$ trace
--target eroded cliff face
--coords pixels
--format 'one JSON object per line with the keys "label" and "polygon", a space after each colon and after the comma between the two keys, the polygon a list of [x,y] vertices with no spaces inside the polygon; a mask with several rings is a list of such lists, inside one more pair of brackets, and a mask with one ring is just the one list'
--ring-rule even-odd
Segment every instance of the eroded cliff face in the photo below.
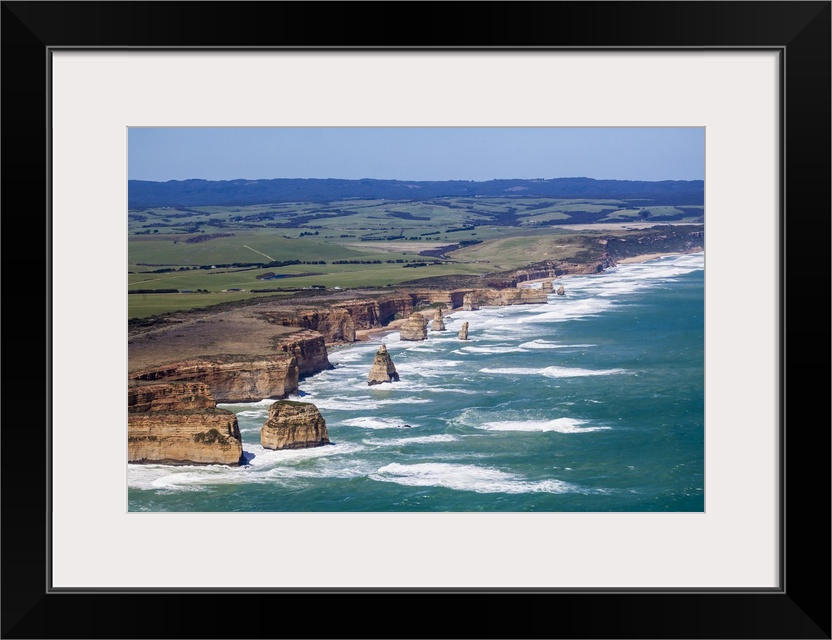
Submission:
{"label": "eroded cliff face", "polygon": [[162,411],[195,410],[200,409],[213,408],[216,404],[207,386],[200,382],[182,382],[174,384],[133,383],[128,392],[128,413],[140,413]]}
{"label": "eroded cliff face", "polygon": [[[601,272],[616,266],[614,258],[608,253],[602,252],[596,260],[585,263],[574,262],[567,260],[549,260],[529,268],[516,270],[512,274],[512,286],[524,281],[556,277],[564,275],[587,275]],[[607,240],[602,239],[598,242],[606,246]]]}
{"label": "eroded cliff face", "polygon": [[270,406],[268,419],[261,429],[261,443],[264,448],[277,450],[315,447],[325,445],[330,443],[325,421],[315,404],[290,401],[278,401]]}
{"label": "eroded cliff face", "polygon": [[289,337],[276,339],[275,344],[277,350],[293,357],[297,364],[299,376],[303,377],[334,368],[328,359],[328,353],[326,347],[325,338],[319,331],[300,331]]}
{"label": "eroded cliff face", "polygon": [[476,289],[465,293],[462,310],[476,310],[484,306],[505,306],[523,304],[545,304],[548,300],[548,289],[534,289],[506,288],[508,289]]}
{"label": "eroded cliff face", "polygon": [[361,299],[347,300],[312,309],[268,311],[261,314],[270,322],[288,327],[301,327],[319,332],[323,336],[325,344],[341,344],[356,341],[356,331],[383,327],[393,319],[406,317],[412,312],[413,304],[411,296],[407,295],[380,296],[376,299]]}
{"label": "eroded cliff face", "polygon": [[378,302],[379,316],[379,320],[385,325],[395,319],[407,318],[413,311],[413,299],[408,295],[398,295],[394,296],[388,296],[380,298]]}
{"label": "eroded cliff face", "polygon": [[295,358],[288,355],[276,355],[259,358],[239,356],[214,356],[207,358],[189,360],[132,372],[129,379],[135,380],[172,382],[177,381],[187,381],[202,382],[207,386],[216,402],[252,402],[267,398],[283,398],[298,391],[299,370]]}
{"label": "eroded cliff face", "polygon": [[140,383],[134,382],[128,386],[128,462],[137,463],[182,464],[210,464],[239,465],[242,458],[242,442],[235,414],[216,407],[207,385],[193,382]]}

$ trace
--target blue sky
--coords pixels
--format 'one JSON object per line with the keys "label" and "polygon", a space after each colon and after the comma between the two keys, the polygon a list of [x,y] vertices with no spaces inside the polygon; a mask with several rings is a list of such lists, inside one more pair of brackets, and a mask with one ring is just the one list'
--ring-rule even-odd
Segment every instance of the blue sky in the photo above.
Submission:
{"label": "blue sky", "polygon": [[704,128],[542,128],[522,127],[466,128],[462,127],[340,128],[228,128],[130,128],[128,132],[128,179],[161,181],[197,178],[212,180],[290,178],[312,178],[430,180],[474,180],[576,177],[630,180],[704,180]]}

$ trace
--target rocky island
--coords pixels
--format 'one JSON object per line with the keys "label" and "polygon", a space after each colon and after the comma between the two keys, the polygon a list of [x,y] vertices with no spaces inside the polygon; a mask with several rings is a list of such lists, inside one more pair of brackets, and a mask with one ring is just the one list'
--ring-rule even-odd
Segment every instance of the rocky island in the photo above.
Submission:
{"label": "rocky island", "polygon": [[422,341],[427,339],[427,330],[428,322],[424,315],[415,311],[400,328],[400,339],[406,341]]}
{"label": "rocky island", "polygon": [[469,323],[466,321],[462,323],[462,324],[457,337],[461,340],[468,340],[468,335]]}
{"label": "rocky island", "polygon": [[269,416],[267,421],[261,429],[261,443],[264,448],[273,450],[296,449],[322,446],[330,443],[326,423],[316,406],[310,403],[283,400],[273,403],[269,408]]}
{"label": "rocky island", "polygon": [[437,308],[435,312],[433,322],[431,328],[432,331],[443,331],[446,329],[442,312],[441,308]]}
{"label": "rocky island", "polygon": [[396,382],[400,380],[394,364],[384,344],[382,344],[375,355],[373,364],[368,375],[368,385],[373,385],[390,382]]}

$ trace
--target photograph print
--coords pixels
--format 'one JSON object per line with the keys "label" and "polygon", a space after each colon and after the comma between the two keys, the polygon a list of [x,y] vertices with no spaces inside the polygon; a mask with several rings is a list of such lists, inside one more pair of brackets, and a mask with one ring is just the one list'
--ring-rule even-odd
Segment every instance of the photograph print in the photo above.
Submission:
{"label": "photograph print", "polygon": [[128,336],[127,478],[129,512],[705,512],[704,331],[704,127],[374,127],[131,127],[128,131]]}

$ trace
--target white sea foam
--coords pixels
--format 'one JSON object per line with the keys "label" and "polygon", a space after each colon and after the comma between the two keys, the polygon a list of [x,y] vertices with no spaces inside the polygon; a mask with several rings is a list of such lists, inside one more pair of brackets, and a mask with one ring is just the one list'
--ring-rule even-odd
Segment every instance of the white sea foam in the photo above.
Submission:
{"label": "white sea foam", "polygon": [[414,375],[429,377],[435,377],[446,374],[441,370],[457,367],[464,362],[453,360],[431,360],[416,363],[404,362],[396,365],[396,369],[399,374]]}
{"label": "white sea foam", "polygon": [[583,426],[587,422],[571,418],[559,418],[552,420],[515,420],[486,422],[477,426],[477,428],[490,431],[556,432],[561,433],[583,433],[610,429],[610,427],[602,426]]}
{"label": "white sea foam", "polygon": [[259,418],[268,416],[268,409],[259,409],[257,410],[245,410],[236,412],[236,416],[239,418]]}
{"label": "white sea foam", "polygon": [[253,468],[265,468],[280,464],[296,464],[316,459],[327,458],[333,456],[348,456],[361,451],[364,447],[358,444],[349,442],[336,442],[335,444],[301,449],[277,450],[265,449],[259,443],[243,444],[244,453],[253,454],[254,458],[248,462]]}
{"label": "white sea foam", "polygon": [[[252,409],[244,409],[244,411],[256,411],[263,408],[268,409],[273,403],[277,401],[276,399],[266,398],[255,402],[239,403],[217,403],[217,407],[232,411],[233,411],[242,407],[249,407]],[[294,400],[300,400],[300,398],[296,396],[288,398]]]}
{"label": "white sea foam", "polygon": [[592,344],[570,344],[558,343],[539,339],[532,341],[523,343],[519,346],[525,349],[559,349],[582,348],[591,348],[598,345]]}
{"label": "white sea foam", "polygon": [[332,478],[345,479],[368,476],[373,470],[372,466],[365,461],[357,460],[341,461],[337,465],[325,464],[310,468],[293,466],[276,466],[259,475],[258,480],[265,482],[283,481],[291,485],[293,480],[297,480],[321,478]]}
{"label": "white sea foam", "polygon": [[473,346],[467,347],[463,347],[455,351],[456,353],[471,354],[502,354],[516,352],[522,352],[525,350],[518,346],[498,345],[493,346],[485,346],[479,347]]}
{"label": "white sea foam", "polygon": [[536,340],[525,342],[520,345],[521,348],[526,349],[556,349],[564,347],[562,344],[550,341],[540,339],[536,339]]}
{"label": "white sea foam", "polygon": [[627,373],[627,370],[619,368],[602,370],[593,370],[578,368],[574,368],[555,366],[550,366],[541,370],[541,373],[547,377],[555,378],[574,377],[596,376],[613,375]]}
{"label": "white sea foam", "polygon": [[353,477],[370,473],[374,468],[361,463],[352,455],[364,449],[364,445],[353,443],[340,443],[306,449],[276,451],[264,449],[260,444],[244,444],[244,454],[248,461],[248,465],[231,467],[222,465],[186,465],[173,467],[165,465],[128,465],[128,488],[152,490],[162,493],[205,490],[212,486],[247,483],[264,483],[273,481],[277,477]]}
{"label": "white sea foam", "polygon": [[[397,418],[384,418],[365,416],[342,420],[339,424],[356,427],[372,429],[402,429],[405,424],[409,424],[405,420]],[[410,424],[411,428],[419,425]]]}
{"label": "white sea foam", "polygon": [[619,374],[628,372],[624,369],[616,369],[594,370],[577,368],[554,366],[542,368],[511,367],[497,368],[482,368],[479,372],[486,373],[508,375],[540,375],[552,378],[583,377],[590,376],[599,376]]}
{"label": "white sea foam", "polygon": [[357,398],[349,399],[340,397],[326,398],[319,398],[313,397],[311,401],[320,410],[363,410],[375,408],[380,406],[378,402],[368,397],[364,398]]}
{"label": "white sea foam", "polygon": [[610,300],[599,298],[585,298],[587,299],[575,300],[563,305],[557,304],[551,304],[544,308],[541,313],[519,320],[523,324],[534,323],[566,322],[570,320],[594,316],[607,312],[614,303]]}
{"label": "white sea foam", "polygon": [[437,435],[387,439],[367,439],[363,440],[363,444],[378,446],[404,446],[412,444],[429,444],[458,441],[459,437],[448,434],[437,434]]}
{"label": "white sea foam", "polygon": [[489,373],[505,375],[540,375],[542,370],[539,368],[509,367],[505,367],[501,368],[483,368],[479,370],[482,373]]}
{"label": "white sea foam", "polygon": [[470,491],[480,493],[502,493],[519,494],[540,492],[553,493],[573,492],[578,489],[575,485],[554,479],[541,481],[529,481],[518,475],[491,468],[469,465],[438,463],[426,463],[407,465],[393,463],[385,466],[369,476],[373,480],[396,483],[406,486],[441,487],[461,491]]}

